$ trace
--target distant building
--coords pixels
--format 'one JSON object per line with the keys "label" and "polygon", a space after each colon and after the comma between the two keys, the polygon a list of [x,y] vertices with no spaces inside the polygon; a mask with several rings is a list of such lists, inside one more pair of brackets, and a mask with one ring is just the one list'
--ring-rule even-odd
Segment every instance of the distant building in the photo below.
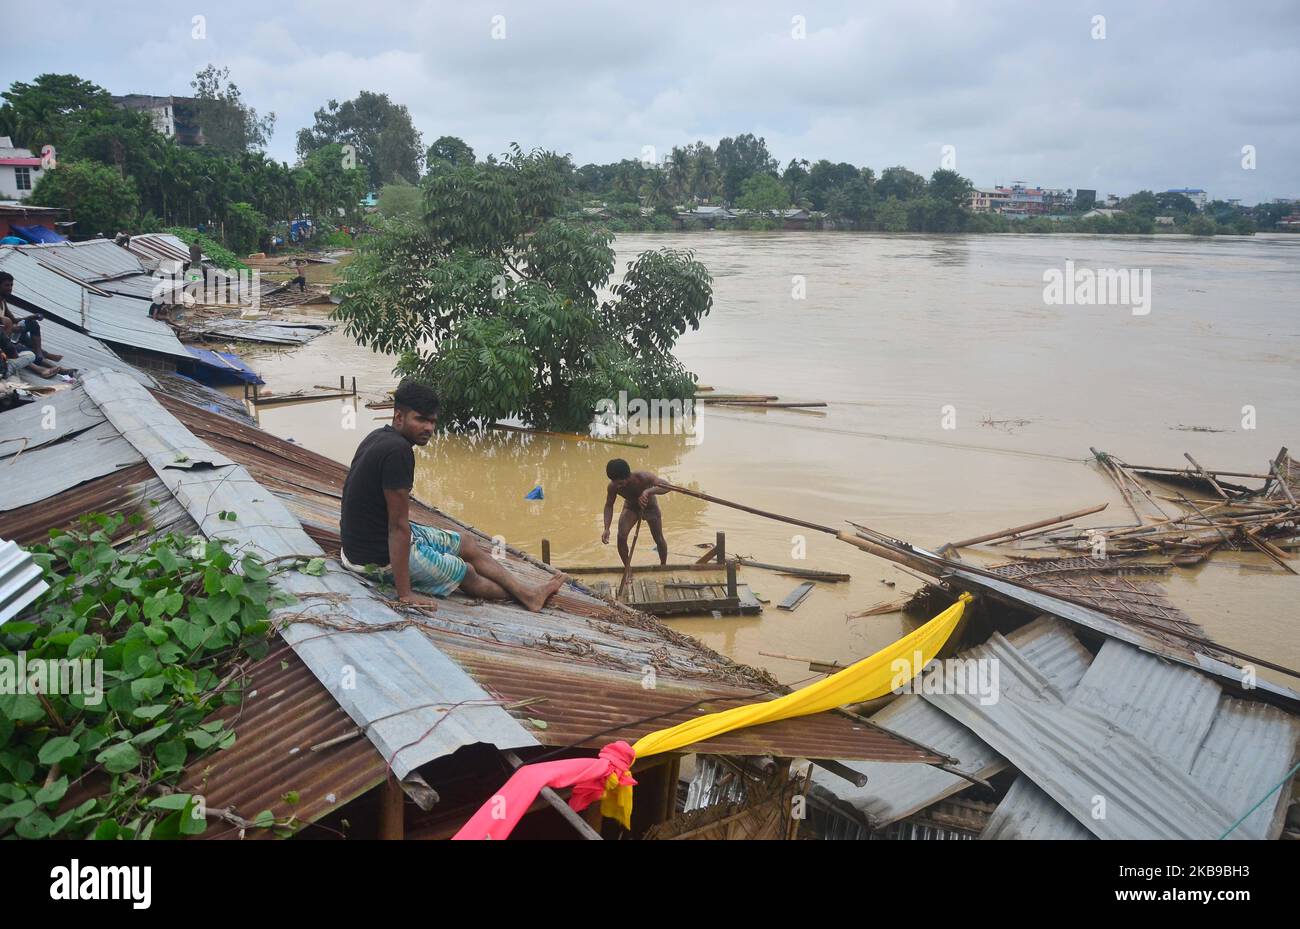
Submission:
{"label": "distant building", "polygon": [[0,200],[8,200],[21,201],[27,199],[42,173],[42,159],[27,149],[14,147],[9,137],[0,136]]}
{"label": "distant building", "polygon": [[1094,189],[1078,189],[1075,193],[1075,204],[1082,201],[1095,205],[1097,201],[1097,191]]}
{"label": "distant building", "polygon": [[1010,192],[1003,188],[974,188],[968,196],[968,206],[973,212],[980,213],[1001,212],[1002,208],[1010,199]]}
{"label": "distant building", "polygon": [[1023,182],[1016,182],[1008,188],[998,188],[1008,194],[1008,199],[999,212],[1013,216],[1025,217],[1033,215],[1040,215],[1049,212],[1049,205],[1046,199],[1046,191],[1041,188],[1025,186]]}
{"label": "distant building", "polygon": [[191,97],[166,96],[162,97],[139,94],[128,94],[112,98],[115,105],[121,108],[147,112],[152,119],[154,127],[158,132],[182,145],[200,146],[206,143],[197,120],[197,100]]}
{"label": "distant building", "polygon": [[1203,210],[1208,202],[1207,192],[1201,189],[1183,188],[1169,189],[1164,192],[1184,195],[1193,202],[1198,210]]}
{"label": "distant building", "polygon": [[1156,216],[1154,219],[1155,224],[1159,226],[1175,226],[1175,217],[1171,216]]}
{"label": "distant building", "polygon": [[1087,212],[1082,215],[1083,219],[1098,217],[1104,217],[1108,218],[1117,215],[1124,214],[1124,210],[1112,208],[1097,208]]}

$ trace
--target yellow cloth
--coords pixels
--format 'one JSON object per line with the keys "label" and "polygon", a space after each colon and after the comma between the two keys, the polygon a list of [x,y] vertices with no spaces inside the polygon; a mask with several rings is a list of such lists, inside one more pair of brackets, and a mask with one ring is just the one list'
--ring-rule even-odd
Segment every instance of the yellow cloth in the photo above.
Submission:
{"label": "yellow cloth", "polygon": [[[927,663],[936,657],[955,629],[972,595],[963,592],[954,604],[911,633],[876,653],[825,679],[767,702],[746,705],[707,715],[643,736],[633,747],[637,759],[679,749],[737,729],[815,713],[884,696],[918,674]],[[602,802],[602,813],[621,822],[629,829],[632,804],[632,787],[617,784],[617,777],[612,775]],[[895,662],[908,661],[906,677],[899,675]],[[919,651],[919,664],[914,658]]]}

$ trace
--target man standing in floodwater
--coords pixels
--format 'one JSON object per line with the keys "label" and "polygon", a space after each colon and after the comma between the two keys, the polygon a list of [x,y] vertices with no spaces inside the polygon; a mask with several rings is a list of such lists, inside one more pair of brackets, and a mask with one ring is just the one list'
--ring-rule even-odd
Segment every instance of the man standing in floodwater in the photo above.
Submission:
{"label": "man standing in floodwater", "polygon": [[632,472],[628,463],[622,459],[614,459],[607,462],[606,473],[610,480],[604,511],[604,529],[601,542],[608,545],[615,499],[620,496],[624,498],[624,505],[619,519],[617,545],[624,568],[629,565],[631,556],[628,545],[628,537],[634,526],[643,518],[648,524],[657,548],[661,564],[667,564],[668,547],[662,531],[662,514],[654,497],[671,492],[671,486],[649,471]]}
{"label": "man standing in floodwater", "polygon": [[459,587],[473,596],[485,599],[514,599],[531,611],[539,612],[568,578],[560,573],[539,584],[527,584],[515,576],[472,536],[466,540],[457,532],[409,522],[409,506],[415,468],[414,445],[426,446],[435,428],[439,401],[433,388],[412,378],[405,378],[395,390],[393,422],[374,431],[362,441],[355,454],[344,485],[341,512],[341,563],[353,573],[393,580],[400,601],[436,610],[435,597],[445,597]]}

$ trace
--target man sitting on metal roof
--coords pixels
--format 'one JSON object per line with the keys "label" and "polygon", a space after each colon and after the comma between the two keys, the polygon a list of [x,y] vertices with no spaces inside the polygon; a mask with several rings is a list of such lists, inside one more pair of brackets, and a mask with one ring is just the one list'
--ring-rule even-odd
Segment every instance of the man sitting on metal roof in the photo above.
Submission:
{"label": "man sitting on metal roof", "polygon": [[12,294],[14,283],[12,274],[0,270],[0,322],[3,326],[5,336],[32,352],[37,366],[46,366],[48,362],[57,362],[62,360],[63,355],[44,352],[38,315],[33,315],[21,321],[16,319],[10,310],[7,301]]}
{"label": "man sitting on metal roof", "polygon": [[410,494],[414,483],[415,463],[414,446],[428,444],[436,424],[439,401],[433,388],[412,378],[405,378],[395,391],[393,422],[368,434],[357,449],[344,484],[340,524],[342,565],[355,573],[393,580],[400,601],[435,610],[437,602],[424,594],[445,597],[459,587],[472,596],[487,599],[514,599],[531,611],[538,612],[568,578],[560,573],[539,584],[528,584],[513,574],[473,537],[465,539],[457,532],[409,522]]}

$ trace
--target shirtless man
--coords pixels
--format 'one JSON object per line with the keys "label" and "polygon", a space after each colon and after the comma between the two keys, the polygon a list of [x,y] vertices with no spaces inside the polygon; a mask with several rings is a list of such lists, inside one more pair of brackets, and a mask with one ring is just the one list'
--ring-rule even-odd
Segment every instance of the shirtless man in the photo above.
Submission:
{"label": "shirtless man", "polygon": [[628,546],[628,536],[639,520],[644,519],[649,526],[657,548],[661,564],[667,564],[668,547],[662,531],[662,515],[654,496],[671,492],[669,485],[651,472],[632,472],[628,463],[622,459],[613,459],[607,463],[606,473],[610,480],[604,511],[604,529],[601,542],[608,545],[615,499],[620,496],[624,498],[624,505],[619,519],[617,545],[622,562],[625,567],[630,563],[631,555]]}

